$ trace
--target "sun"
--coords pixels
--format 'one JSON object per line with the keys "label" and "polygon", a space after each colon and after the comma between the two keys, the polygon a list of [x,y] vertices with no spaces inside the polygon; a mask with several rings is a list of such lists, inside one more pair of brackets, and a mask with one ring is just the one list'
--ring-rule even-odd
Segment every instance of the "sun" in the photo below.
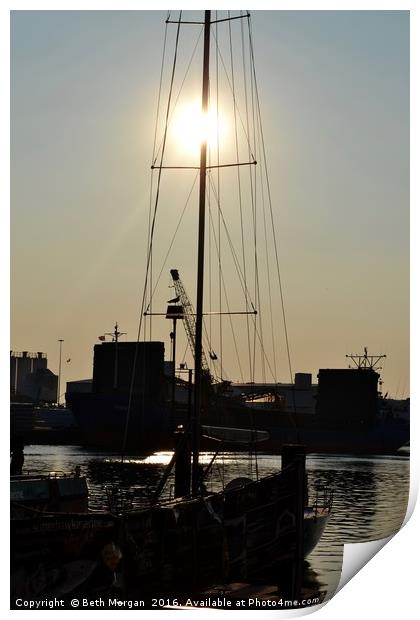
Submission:
{"label": "sun", "polygon": [[190,155],[199,154],[202,142],[206,140],[210,149],[214,149],[221,146],[226,136],[226,123],[224,118],[219,109],[219,115],[213,106],[209,106],[209,109],[206,115],[202,114],[200,100],[197,99],[177,107],[171,124],[172,128],[172,135],[176,145]]}

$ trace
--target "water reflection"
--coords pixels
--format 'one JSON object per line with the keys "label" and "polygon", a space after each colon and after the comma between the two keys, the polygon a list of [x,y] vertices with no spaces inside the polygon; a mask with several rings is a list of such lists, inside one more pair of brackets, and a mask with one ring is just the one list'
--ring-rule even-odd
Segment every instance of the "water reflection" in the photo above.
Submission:
{"label": "water reflection", "polygon": [[[405,516],[409,487],[409,457],[403,454],[395,457],[377,457],[365,458],[334,455],[310,455],[307,459],[308,481],[311,498],[316,481],[334,488],[334,502],[332,516],[319,543],[308,559],[305,570],[305,584],[315,583],[320,590],[327,589],[332,596],[340,578],[344,543],[362,542],[386,537],[399,530]],[[78,465],[87,478],[90,492],[90,511],[108,509],[105,488],[115,484],[120,489],[122,496],[135,507],[143,506],[149,499],[172,456],[171,452],[163,452],[146,457],[130,456],[122,463],[119,455],[72,446],[34,446],[25,448],[25,468],[38,473],[46,473],[52,470],[70,472]],[[257,463],[245,453],[220,455],[213,468],[212,477],[207,486],[210,491],[218,491],[231,479],[240,476],[254,477],[257,469],[260,476],[276,472],[282,464],[279,455],[260,455]],[[212,453],[205,453],[202,458],[204,466],[210,462]],[[173,478],[169,478],[168,491],[173,485]]]}
{"label": "water reflection", "polygon": [[343,544],[364,542],[384,538],[398,531],[404,519],[408,500],[409,486],[409,457],[403,454],[395,457],[380,457],[362,458],[343,456],[311,456],[308,460],[308,479],[311,487],[315,479],[334,487],[334,498],[333,511],[329,522],[319,543],[309,558],[311,565],[317,570],[319,579],[327,586],[329,592],[333,593],[338,584],[341,572]]}

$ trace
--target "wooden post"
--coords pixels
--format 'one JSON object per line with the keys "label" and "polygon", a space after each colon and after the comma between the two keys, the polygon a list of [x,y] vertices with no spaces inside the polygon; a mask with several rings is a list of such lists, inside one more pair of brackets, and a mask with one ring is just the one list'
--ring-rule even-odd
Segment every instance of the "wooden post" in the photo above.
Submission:
{"label": "wooden post", "polygon": [[[188,418],[184,428],[178,428],[175,432],[175,449],[177,453],[177,457],[175,463],[175,498],[182,497],[190,495],[191,489],[191,430],[190,432],[191,422],[192,394],[192,370],[189,368],[188,375]],[[184,436],[186,432],[189,436]]]}
{"label": "wooden post", "polygon": [[188,496],[190,492],[191,464],[191,451],[190,438],[189,436],[185,437],[185,433],[189,433],[188,426],[186,430],[182,427],[178,427],[174,434],[175,440],[175,448],[177,455],[175,463],[175,490],[174,492],[175,498]]}
{"label": "wooden post", "polygon": [[280,572],[278,583],[278,589],[279,595],[296,600],[300,600],[303,580],[304,544],[304,511],[307,494],[306,484],[305,451],[305,446],[298,444],[288,444],[283,446],[282,451],[282,469],[288,477],[291,487],[294,492],[293,510],[296,524],[293,551]]}

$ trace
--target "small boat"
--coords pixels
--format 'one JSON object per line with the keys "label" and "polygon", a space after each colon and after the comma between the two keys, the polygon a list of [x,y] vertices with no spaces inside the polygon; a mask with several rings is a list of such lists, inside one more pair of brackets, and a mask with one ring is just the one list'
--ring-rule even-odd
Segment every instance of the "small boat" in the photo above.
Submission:
{"label": "small boat", "polygon": [[73,473],[69,474],[62,472],[52,472],[47,475],[43,475],[27,473],[11,476],[10,485],[11,514],[13,518],[23,518],[46,513],[88,512],[88,488],[86,478],[80,475],[80,469]]}

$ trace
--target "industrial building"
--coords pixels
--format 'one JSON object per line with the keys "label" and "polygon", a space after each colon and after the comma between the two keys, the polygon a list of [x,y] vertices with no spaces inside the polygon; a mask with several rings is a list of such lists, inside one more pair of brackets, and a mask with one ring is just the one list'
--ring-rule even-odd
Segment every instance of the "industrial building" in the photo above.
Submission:
{"label": "industrial building", "polygon": [[26,351],[20,352],[10,351],[10,392],[12,401],[23,401],[37,403],[57,403],[58,376],[48,369],[48,363],[46,354],[39,352],[34,353]]}

